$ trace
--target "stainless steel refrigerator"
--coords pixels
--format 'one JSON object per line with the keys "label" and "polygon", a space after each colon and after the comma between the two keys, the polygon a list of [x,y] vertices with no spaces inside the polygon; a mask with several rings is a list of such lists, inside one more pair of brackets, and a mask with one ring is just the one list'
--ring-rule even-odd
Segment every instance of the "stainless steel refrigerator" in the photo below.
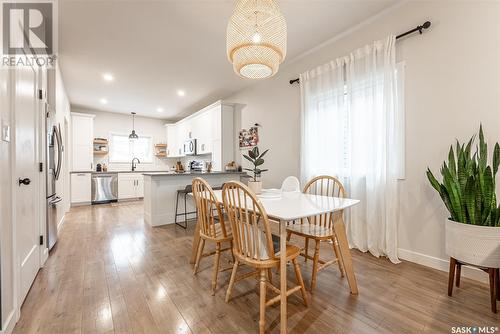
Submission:
{"label": "stainless steel refrigerator", "polygon": [[57,205],[62,199],[57,193],[56,182],[59,178],[61,172],[61,168],[63,155],[63,147],[60,124],[56,124],[55,115],[55,111],[51,109],[47,102],[45,105],[46,117],[46,151],[47,155],[46,170],[47,209],[46,211],[47,215],[46,219],[47,225],[47,245],[50,250],[55,244],[57,240]]}

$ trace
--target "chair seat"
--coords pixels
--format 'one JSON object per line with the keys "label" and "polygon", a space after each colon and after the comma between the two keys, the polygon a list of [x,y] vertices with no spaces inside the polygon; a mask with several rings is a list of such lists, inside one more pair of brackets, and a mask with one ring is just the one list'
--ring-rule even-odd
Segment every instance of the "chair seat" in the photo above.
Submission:
{"label": "chair seat", "polygon": [[334,229],[324,227],[319,225],[307,223],[303,223],[301,224],[297,224],[288,226],[287,229],[288,232],[306,237],[322,239],[326,239],[330,238],[334,236]]}
{"label": "chair seat", "polygon": [[[291,260],[299,256],[301,251],[301,249],[295,245],[287,244],[286,247],[286,255],[287,261],[290,260]],[[276,251],[275,256],[278,257],[280,256],[279,247]]]}

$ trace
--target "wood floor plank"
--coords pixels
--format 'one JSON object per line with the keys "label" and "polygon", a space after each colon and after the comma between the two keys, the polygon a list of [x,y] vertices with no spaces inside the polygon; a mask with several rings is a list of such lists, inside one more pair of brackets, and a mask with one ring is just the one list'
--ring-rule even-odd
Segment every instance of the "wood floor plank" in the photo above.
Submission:
{"label": "wood floor plank", "polygon": [[[115,204],[72,208],[60,233],[59,239],[44,267],[39,273],[23,305],[21,317],[14,330],[16,334],[116,333],[120,334],[149,333],[204,333],[211,334],[258,333],[259,303],[256,281],[251,279],[236,283],[231,301],[225,304],[224,298],[230,271],[220,272],[219,287],[214,297],[210,293],[212,258],[202,259],[199,273],[194,277],[189,261],[194,223],[186,230],[172,225],[153,228],[143,222],[143,202],[126,202]],[[356,273],[360,295],[350,295],[347,280],[342,277],[334,265],[320,272],[315,293],[310,296],[310,308],[304,307],[300,298],[291,295],[288,306],[288,325],[290,333],[449,333],[452,326],[500,325],[500,315],[490,312],[488,286],[465,278],[452,297],[447,297],[447,273],[406,262],[396,265],[378,258],[352,250],[353,262]],[[266,310],[267,332],[279,333],[279,305]],[[310,284],[312,263],[299,261],[306,285]],[[293,270],[291,266],[288,271],[289,284],[295,284]],[[325,244],[321,250],[322,254],[330,255],[331,247]],[[224,254],[221,260],[224,266],[228,266],[229,254]]]}

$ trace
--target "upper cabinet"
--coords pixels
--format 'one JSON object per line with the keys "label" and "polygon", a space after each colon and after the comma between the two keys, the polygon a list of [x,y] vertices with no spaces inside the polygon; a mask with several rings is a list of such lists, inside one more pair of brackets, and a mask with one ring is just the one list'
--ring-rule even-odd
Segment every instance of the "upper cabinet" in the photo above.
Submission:
{"label": "upper cabinet", "polygon": [[79,113],[71,113],[72,132],[72,151],[72,171],[93,171],[93,132],[95,115]]}
{"label": "upper cabinet", "polygon": [[189,139],[197,139],[197,155],[212,154],[213,170],[222,170],[223,166],[234,159],[234,132],[233,121],[234,105],[219,101],[175,123],[166,125],[167,137],[167,157],[180,157],[184,156],[183,149],[184,142]]}

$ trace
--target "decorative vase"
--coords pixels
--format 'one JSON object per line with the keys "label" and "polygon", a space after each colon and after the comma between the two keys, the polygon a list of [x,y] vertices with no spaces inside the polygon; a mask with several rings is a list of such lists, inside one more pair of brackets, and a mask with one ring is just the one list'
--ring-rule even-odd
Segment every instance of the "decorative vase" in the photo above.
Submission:
{"label": "decorative vase", "polygon": [[446,251],[447,255],[461,262],[483,267],[492,268],[500,268],[500,227],[481,226],[461,223],[447,219],[445,228],[446,246]]}
{"label": "decorative vase", "polygon": [[256,194],[260,194],[262,190],[262,181],[248,181],[248,187]]}

